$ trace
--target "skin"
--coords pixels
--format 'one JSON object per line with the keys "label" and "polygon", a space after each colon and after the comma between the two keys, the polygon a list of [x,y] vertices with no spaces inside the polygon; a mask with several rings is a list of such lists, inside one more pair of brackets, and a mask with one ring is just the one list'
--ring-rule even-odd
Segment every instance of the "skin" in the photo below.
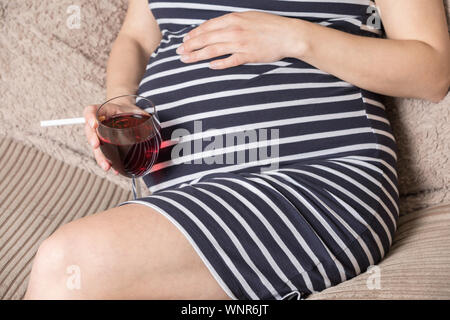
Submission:
{"label": "skin", "polygon": [[[364,89],[391,96],[420,98],[438,102],[447,94],[450,80],[450,43],[442,0],[377,0],[388,39],[378,39],[352,35],[298,19],[294,19],[258,12],[231,13],[208,21],[191,31],[178,51],[183,62],[190,63],[231,54],[227,59],[215,59],[209,66],[214,69],[223,69],[251,62],[272,62],[287,57],[297,58]],[[42,243],[35,258],[26,295],[27,299],[45,298],[168,299],[224,299],[229,298],[217,283],[187,240],[166,218],[151,208],[136,203],[94,214],[64,225]],[[161,38],[161,33],[145,0],[130,0],[127,15],[118,36],[113,45],[107,66],[107,98],[136,92],[148,60]],[[98,164],[108,171],[111,167],[99,148],[99,142],[95,132],[96,127],[95,114],[98,104],[85,107],[86,135]],[[71,264],[80,266],[82,280],[80,290],[69,290],[65,284],[68,276],[66,270]]]}

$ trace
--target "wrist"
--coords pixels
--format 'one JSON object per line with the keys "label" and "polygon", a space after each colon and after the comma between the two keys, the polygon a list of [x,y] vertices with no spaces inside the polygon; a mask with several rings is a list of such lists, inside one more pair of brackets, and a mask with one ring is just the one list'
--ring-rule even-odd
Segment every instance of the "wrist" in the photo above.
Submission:
{"label": "wrist", "polygon": [[289,20],[287,24],[286,41],[287,47],[285,56],[291,58],[296,58],[302,60],[306,58],[311,50],[311,45],[310,36],[312,33],[311,23],[300,19],[294,18],[288,18]]}
{"label": "wrist", "polygon": [[107,88],[106,99],[107,100],[121,96],[124,96],[118,100],[129,103],[134,104],[135,100],[135,97],[126,96],[124,95],[131,95],[136,94],[137,90],[133,90],[129,88],[121,87],[115,87],[113,88]]}

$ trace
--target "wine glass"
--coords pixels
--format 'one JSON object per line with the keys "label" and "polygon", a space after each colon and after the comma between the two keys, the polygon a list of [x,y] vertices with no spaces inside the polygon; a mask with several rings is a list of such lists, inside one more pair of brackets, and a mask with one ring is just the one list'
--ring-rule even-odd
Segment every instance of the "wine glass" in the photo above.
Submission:
{"label": "wine glass", "polygon": [[110,162],[112,167],[124,176],[132,178],[132,188],[134,200],[140,196],[137,184],[137,178],[145,175],[150,171],[158,156],[161,143],[160,125],[157,116],[155,106],[151,100],[137,95],[123,95],[108,100],[99,107],[96,114],[98,125],[96,131],[100,141],[100,148],[104,155]]}

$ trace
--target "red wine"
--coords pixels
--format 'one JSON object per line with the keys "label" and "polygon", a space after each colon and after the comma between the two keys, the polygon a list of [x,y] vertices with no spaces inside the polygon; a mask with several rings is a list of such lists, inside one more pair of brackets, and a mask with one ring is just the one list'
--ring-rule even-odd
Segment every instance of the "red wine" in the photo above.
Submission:
{"label": "red wine", "polygon": [[161,137],[159,133],[155,128],[153,121],[149,115],[133,114],[119,114],[101,122],[104,126],[99,126],[100,147],[102,152],[111,163],[113,168],[123,175],[129,177],[135,176],[138,177],[147,173],[156,161],[161,143]]}

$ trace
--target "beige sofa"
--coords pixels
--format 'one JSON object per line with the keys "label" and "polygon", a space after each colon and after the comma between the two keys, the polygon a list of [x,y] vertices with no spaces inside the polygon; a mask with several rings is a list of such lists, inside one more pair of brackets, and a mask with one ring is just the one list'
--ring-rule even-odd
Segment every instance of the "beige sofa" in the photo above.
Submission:
{"label": "beige sofa", "polygon": [[[0,251],[0,299],[20,299],[24,294],[33,257],[40,242],[62,224],[77,218],[109,208],[131,197],[128,179],[104,173],[96,166],[84,137],[83,126],[40,128],[39,120],[80,116],[85,105],[102,101],[104,93],[106,59],[111,43],[118,31],[126,8],[126,0],[94,1],[80,0],[81,24],[79,29],[71,29],[67,27],[68,9],[73,1],[63,0],[53,3],[25,0],[0,2]],[[387,109],[399,147],[400,210],[401,217],[392,248],[383,261],[375,268],[337,286],[313,295],[309,299],[407,299],[450,299],[450,131],[450,95],[439,104],[409,99],[391,99],[387,101]]]}

